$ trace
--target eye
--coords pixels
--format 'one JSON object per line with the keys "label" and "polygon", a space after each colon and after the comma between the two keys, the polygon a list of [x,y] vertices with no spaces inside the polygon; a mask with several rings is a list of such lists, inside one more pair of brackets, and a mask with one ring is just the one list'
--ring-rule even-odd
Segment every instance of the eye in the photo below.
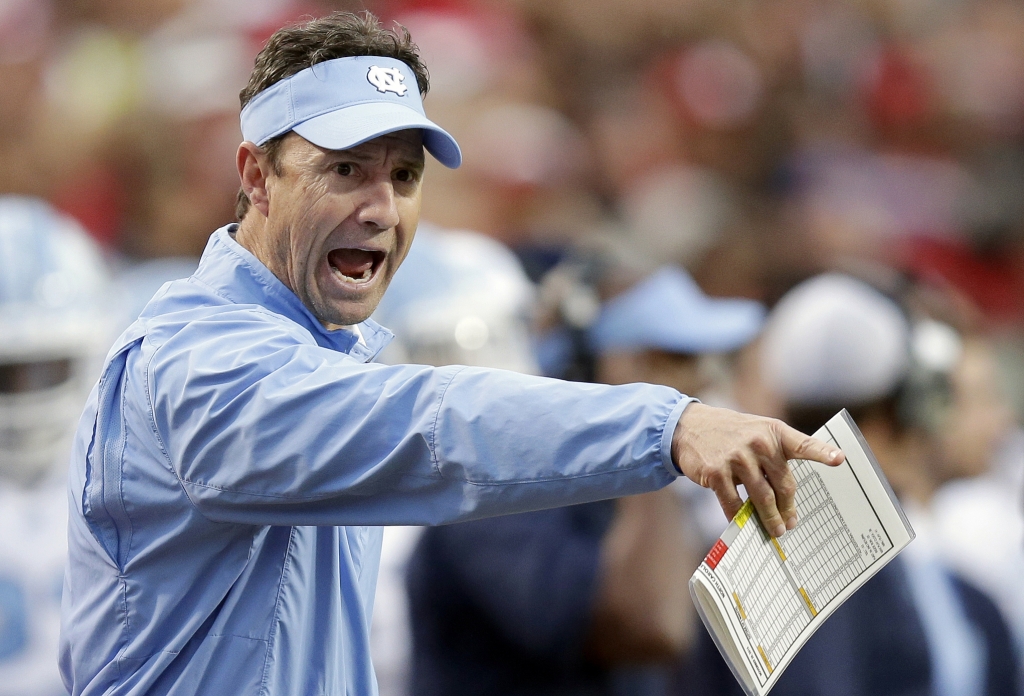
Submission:
{"label": "eye", "polygon": [[341,176],[350,176],[354,171],[352,164],[348,163],[340,163],[335,166],[335,171]]}
{"label": "eye", "polygon": [[400,169],[395,172],[394,176],[397,181],[402,182],[409,182],[413,181],[415,177],[412,171],[408,169]]}

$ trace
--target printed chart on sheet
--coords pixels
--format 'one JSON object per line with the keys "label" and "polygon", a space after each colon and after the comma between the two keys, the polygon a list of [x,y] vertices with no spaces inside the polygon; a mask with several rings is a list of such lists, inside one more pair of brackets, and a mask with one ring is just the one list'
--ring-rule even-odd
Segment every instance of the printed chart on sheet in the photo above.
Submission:
{"label": "printed chart on sheet", "polygon": [[835,466],[800,460],[789,460],[797,485],[796,500],[799,525],[776,540],[767,535],[749,499],[741,508],[690,579],[690,590],[702,619],[747,696],[765,696],[805,642],[829,615],[914,538],[914,532],[859,430],[847,412],[843,410],[815,433],[815,437],[838,447],[847,455],[845,461]]}
{"label": "printed chart on sheet", "polygon": [[[730,546],[733,552],[724,558],[720,567],[732,587],[737,610],[750,629],[769,674],[814,616],[867,568],[871,560],[857,541],[815,467],[805,460],[793,460],[792,469],[798,485],[796,499],[799,524],[779,540],[771,539],[750,512],[741,521],[741,530]],[[891,542],[885,538],[881,540],[882,552],[891,548]],[[875,526],[881,526],[875,516]]]}

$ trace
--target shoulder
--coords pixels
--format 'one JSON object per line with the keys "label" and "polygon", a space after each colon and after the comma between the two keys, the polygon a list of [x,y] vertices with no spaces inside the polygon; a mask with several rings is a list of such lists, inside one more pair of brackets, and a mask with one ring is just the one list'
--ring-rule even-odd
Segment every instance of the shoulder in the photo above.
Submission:
{"label": "shoulder", "polygon": [[141,354],[153,377],[168,376],[173,373],[183,378],[201,379],[206,375],[218,374],[222,377],[262,374],[266,374],[296,360],[299,354],[327,352],[318,347],[310,332],[297,324],[258,306],[227,306],[201,309],[161,317],[147,326]]}
{"label": "shoulder", "polygon": [[135,359],[140,361],[151,379],[190,380],[217,372],[224,376],[245,364],[252,371],[268,372],[293,359],[297,351],[308,349],[319,353],[315,339],[308,330],[292,320],[257,304],[236,304],[221,298],[200,281],[189,279],[168,284],[154,299],[146,313],[126,333],[121,342],[141,338],[139,351]]}
{"label": "shoulder", "polygon": [[197,347],[209,341],[233,340],[274,341],[281,343],[316,343],[311,334],[296,322],[261,305],[253,303],[241,304],[228,300],[196,277],[170,282],[155,296],[146,311],[139,320],[148,343],[155,348],[167,345]]}

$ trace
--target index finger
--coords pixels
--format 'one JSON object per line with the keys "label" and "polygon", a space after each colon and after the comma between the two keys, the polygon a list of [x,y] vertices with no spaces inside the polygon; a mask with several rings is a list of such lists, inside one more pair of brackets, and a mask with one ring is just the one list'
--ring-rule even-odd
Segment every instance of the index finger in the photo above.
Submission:
{"label": "index finger", "polygon": [[784,455],[786,459],[802,459],[816,461],[831,466],[836,466],[845,461],[845,454],[835,446],[804,434],[788,425],[782,424],[781,442]]}

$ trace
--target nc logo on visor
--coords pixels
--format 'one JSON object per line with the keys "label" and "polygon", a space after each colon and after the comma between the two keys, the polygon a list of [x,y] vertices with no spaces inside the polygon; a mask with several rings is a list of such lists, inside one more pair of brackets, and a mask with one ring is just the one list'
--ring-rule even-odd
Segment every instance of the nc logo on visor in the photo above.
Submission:
{"label": "nc logo on visor", "polygon": [[407,86],[403,84],[405,77],[399,69],[395,68],[384,68],[376,66],[371,66],[367,74],[367,79],[380,93],[392,92],[399,96],[405,96],[408,90]]}

